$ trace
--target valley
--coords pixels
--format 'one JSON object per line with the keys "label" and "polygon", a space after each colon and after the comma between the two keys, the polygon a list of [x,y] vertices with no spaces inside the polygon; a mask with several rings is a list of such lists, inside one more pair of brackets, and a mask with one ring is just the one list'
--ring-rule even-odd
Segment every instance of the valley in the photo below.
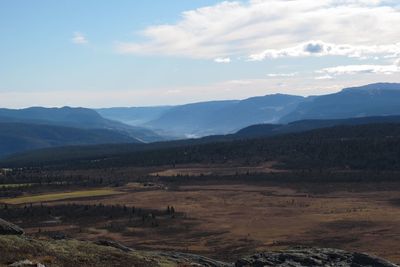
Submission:
{"label": "valley", "polygon": [[[198,169],[214,169],[207,165],[194,168],[177,165],[173,174],[167,167],[102,169],[101,173],[111,177],[125,176],[124,181],[113,178],[110,185],[105,181],[100,185],[95,184],[99,170],[53,170],[36,173],[27,170],[25,174],[30,177],[51,176],[57,173],[59,180],[65,180],[63,187],[42,186],[40,192],[28,189],[23,196],[10,199],[0,198],[0,217],[23,227],[28,235],[51,238],[72,238],[82,240],[113,240],[136,249],[176,251],[198,254],[230,262],[257,251],[285,249],[295,246],[329,247],[369,253],[400,263],[400,255],[395,245],[399,240],[400,207],[398,193],[400,181],[383,178],[379,181],[356,182],[359,176],[371,176],[369,172],[358,172],[354,179],[342,180],[343,171],[337,171],[337,176],[318,171],[316,180],[312,181],[293,171],[260,171],[260,167],[232,167],[232,170],[246,168],[246,172],[231,174],[216,168],[213,174],[198,174]],[[72,182],[68,185],[68,178],[78,174],[83,175],[89,179],[79,186]],[[329,181],[324,180],[326,176],[332,177]],[[271,167],[271,162],[262,166]],[[390,174],[397,176],[398,172]]]}
{"label": "valley", "polygon": [[[119,255],[119,259],[113,257],[102,260],[116,266],[125,266],[120,261],[139,266],[192,266],[200,261],[200,266],[224,267],[246,260],[247,256],[268,251],[290,251],[294,249],[306,249],[302,253],[322,253],[318,248],[330,248],[348,251],[353,262],[363,252],[383,258],[395,263],[400,263],[398,244],[400,240],[400,118],[393,103],[382,109],[382,103],[397,93],[390,84],[376,84],[356,89],[346,89],[336,94],[312,98],[311,102],[302,98],[277,95],[238,101],[207,102],[174,107],[102,109],[98,111],[108,116],[128,118],[130,113],[136,114],[143,125],[130,125],[104,118],[93,110],[68,108],[54,109],[0,110],[9,117],[3,119],[0,144],[4,154],[0,159],[0,218],[23,229],[24,235],[20,238],[4,239],[5,250],[16,244],[24,248],[27,242],[42,247],[29,257],[53,267],[60,262],[77,264],[77,260],[100,266],[95,246],[101,246],[104,253]],[[181,134],[198,121],[209,122],[202,113],[209,109],[220,112],[213,123],[219,124],[218,118],[230,124],[230,130],[221,130],[223,134],[190,139],[170,140],[153,127],[145,128],[145,118],[151,118],[152,123],[171,120],[170,115],[181,116],[180,111],[185,114],[180,127],[169,129]],[[280,115],[297,117],[301,120],[288,122],[280,121],[274,124],[257,123],[233,132],[234,124],[224,116],[232,113],[232,107],[257,107],[243,114],[250,114],[272,99],[276,98],[293,103]],[[348,93],[367,105],[369,110],[379,109],[368,116],[358,116],[352,105],[344,103],[339,111],[334,108]],[[82,258],[68,258],[59,253],[76,253],[77,245],[84,249]],[[330,108],[316,117],[311,114],[316,107],[326,106],[329,101]],[[368,96],[375,95],[377,89],[383,100],[372,105]],[[343,118],[337,112],[347,110]],[[253,105],[254,100],[261,106]],[[22,249],[17,252],[25,255]]]}
{"label": "valley", "polygon": [[0,0],[0,267],[400,267],[400,27],[400,0],[152,0],[140,1],[56,0]]}

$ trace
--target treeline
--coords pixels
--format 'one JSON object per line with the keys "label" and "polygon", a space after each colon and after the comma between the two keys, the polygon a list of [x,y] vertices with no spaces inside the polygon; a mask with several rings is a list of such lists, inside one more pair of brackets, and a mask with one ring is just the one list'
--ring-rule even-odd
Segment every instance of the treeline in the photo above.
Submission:
{"label": "treeline", "polygon": [[[119,154],[114,149],[108,157],[106,149],[99,154],[88,155],[86,159],[77,159],[67,148],[59,150],[49,150],[47,156],[45,151],[41,151],[38,161],[34,152],[2,163],[8,167],[19,166],[32,166],[40,168],[90,168],[100,168],[130,166],[153,166],[198,163],[211,164],[215,163],[222,164],[233,162],[245,165],[257,165],[263,162],[272,160],[281,162],[282,168],[293,169],[335,168],[346,169],[373,170],[400,170],[400,124],[367,124],[369,125],[346,126],[339,126],[295,134],[290,134],[268,138],[248,139],[164,148],[158,148],[154,144],[152,150],[130,152],[125,149]],[[59,161],[55,155],[59,155],[63,160]]]}
{"label": "treeline", "polygon": [[195,176],[181,175],[165,177],[159,177],[160,181],[167,183],[178,185],[189,184],[201,184],[239,182],[245,181],[248,182],[273,184],[277,185],[282,184],[299,184],[303,183],[312,184],[325,184],[352,183],[356,184],[365,183],[396,183],[400,182],[400,171],[342,171],[318,169],[319,170],[309,169],[308,170],[304,170],[289,172],[261,173],[253,172],[249,172],[245,174],[240,174],[220,176],[216,175],[207,175]]}
{"label": "treeline", "polygon": [[169,218],[172,219],[180,215],[173,206],[167,206],[165,210],[152,210],[139,208],[132,206],[121,205],[85,204],[78,204],[73,203],[69,204],[61,205],[25,204],[27,205],[11,206],[6,204],[0,205],[0,218],[10,221],[17,222],[23,227],[40,227],[44,222],[56,224],[70,223],[84,226],[101,222],[106,223],[104,227],[109,227],[112,221],[124,219],[125,224],[130,223],[137,226],[151,226],[155,227],[159,225],[159,219],[165,220]]}

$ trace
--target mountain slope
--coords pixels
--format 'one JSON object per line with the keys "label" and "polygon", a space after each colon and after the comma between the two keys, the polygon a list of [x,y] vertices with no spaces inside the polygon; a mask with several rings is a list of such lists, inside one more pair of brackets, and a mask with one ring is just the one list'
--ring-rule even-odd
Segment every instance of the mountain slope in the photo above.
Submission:
{"label": "mountain slope", "polygon": [[113,130],[139,140],[147,142],[163,140],[164,139],[152,131],[141,127],[136,127],[127,125],[120,122],[109,120],[102,117],[96,112],[94,110],[83,108],[70,108],[72,107],[54,108],[32,107],[30,108],[16,110],[10,109],[0,109],[0,122],[15,123],[23,123],[45,125],[49,125],[90,129],[102,129]]}
{"label": "mountain slope", "polygon": [[340,92],[332,94],[316,97],[309,101],[306,101],[302,103],[292,112],[281,118],[280,122],[284,123],[307,119],[336,119],[356,117],[378,116],[395,115],[400,115],[400,83],[377,83],[364,86],[344,89]]}
{"label": "mountain slope", "polygon": [[305,98],[298,96],[277,94],[259,97],[255,97],[239,101],[225,101],[205,102],[185,105],[172,108],[164,114],[158,119],[145,124],[155,129],[160,129],[167,132],[175,133],[179,135],[198,137],[200,136],[231,133],[249,125],[260,123],[275,122],[281,117],[294,110],[298,104],[302,102]]}
{"label": "mountain slope", "polygon": [[98,144],[121,143],[141,143],[140,141],[131,137],[115,131],[104,129],[83,129],[51,125],[26,124],[20,123],[0,123],[0,157],[29,150],[52,147],[74,145],[91,145]]}

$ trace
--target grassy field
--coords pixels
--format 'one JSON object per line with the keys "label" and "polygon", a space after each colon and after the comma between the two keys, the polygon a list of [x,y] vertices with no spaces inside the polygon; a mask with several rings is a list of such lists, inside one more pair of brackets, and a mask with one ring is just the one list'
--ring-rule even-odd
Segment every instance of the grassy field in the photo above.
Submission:
{"label": "grassy field", "polygon": [[4,199],[0,200],[1,203],[8,204],[12,204],[14,205],[30,203],[47,202],[61,200],[80,198],[106,196],[119,194],[123,193],[112,189],[99,189],[97,190],[90,190],[80,191],[68,192],[56,193],[44,194],[38,195],[24,196],[13,198]]}

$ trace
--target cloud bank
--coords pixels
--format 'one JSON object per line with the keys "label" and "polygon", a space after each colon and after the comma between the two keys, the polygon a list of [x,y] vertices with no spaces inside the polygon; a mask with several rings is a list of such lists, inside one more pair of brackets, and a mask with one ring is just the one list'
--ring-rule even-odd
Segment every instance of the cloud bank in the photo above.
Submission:
{"label": "cloud bank", "polygon": [[400,14],[398,1],[366,0],[250,0],[245,2],[233,1],[227,1],[214,5],[183,12],[179,20],[174,24],[153,25],[144,29],[140,34],[145,37],[145,41],[135,42],[118,42],[116,49],[121,53],[146,55],[151,54],[206,59],[228,58],[236,56],[256,60],[281,57],[320,56],[332,55],[354,57],[369,57],[379,55],[386,57],[395,57],[400,55],[400,32],[396,25],[400,25]]}

